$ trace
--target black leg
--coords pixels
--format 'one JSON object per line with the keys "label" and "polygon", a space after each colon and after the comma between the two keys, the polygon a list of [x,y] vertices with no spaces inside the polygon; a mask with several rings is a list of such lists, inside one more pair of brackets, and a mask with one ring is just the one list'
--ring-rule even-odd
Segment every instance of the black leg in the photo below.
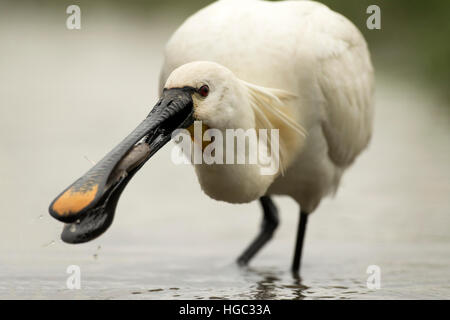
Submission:
{"label": "black leg", "polygon": [[308,213],[301,211],[300,216],[297,238],[294,256],[292,268],[292,270],[294,274],[298,274],[300,268],[303,245],[303,242],[305,234],[308,217]]}
{"label": "black leg", "polygon": [[260,202],[263,210],[263,220],[260,232],[257,236],[245,251],[241,255],[238,259],[238,264],[242,266],[247,264],[260,249],[272,238],[273,234],[279,223],[278,211],[275,205],[269,196],[264,196],[260,198]]}

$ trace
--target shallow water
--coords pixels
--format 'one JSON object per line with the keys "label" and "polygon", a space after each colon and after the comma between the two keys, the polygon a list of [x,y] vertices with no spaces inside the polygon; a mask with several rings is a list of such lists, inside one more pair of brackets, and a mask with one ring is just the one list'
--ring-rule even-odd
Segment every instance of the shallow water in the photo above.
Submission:
{"label": "shallow water", "polygon": [[[135,20],[113,12],[90,11],[92,19],[79,33],[70,32],[54,17],[37,21],[38,15],[1,19],[2,57],[0,61],[0,142],[4,150],[0,161],[0,209],[3,227],[0,236],[0,298],[97,299],[376,299],[450,298],[450,206],[448,197],[450,175],[449,108],[421,85],[379,73],[377,83],[377,104],[374,136],[369,150],[362,155],[344,177],[341,187],[335,199],[326,199],[309,221],[300,280],[289,273],[298,216],[298,206],[288,198],[275,198],[281,213],[281,224],[273,240],[252,262],[249,268],[239,269],[233,261],[254,236],[260,223],[260,210],[257,204],[233,205],[212,201],[201,192],[191,166],[175,166],[169,161],[171,145],[158,153],[133,180],[122,196],[113,225],[105,235],[90,243],[76,246],[64,244],[58,239],[63,226],[48,215],[47,206],[58,193],[91,166],[90,160],[98,160],[142,119],[156,100],[157,80],[164,42],[180,21],[176,19],[163,21],[155,17],[147,21]],[[78,265],[81,269],[81,290],[69,290],[66,286],[68,265]],[[375,264],[381,268],[381,289],[367,289],[367,267]]]}

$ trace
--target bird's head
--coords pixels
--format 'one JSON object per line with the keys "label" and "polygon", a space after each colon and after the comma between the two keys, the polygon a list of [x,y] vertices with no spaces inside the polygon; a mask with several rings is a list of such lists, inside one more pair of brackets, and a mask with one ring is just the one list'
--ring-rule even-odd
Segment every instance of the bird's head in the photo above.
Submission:
{"label": "bird's head", "polygon": [[212,62],[200,61],[185,64],[176,69],[171,73],[166,82],[164,87],[164,91],[169,91],[178,88],[188,88],[192,91],[193,111],[193,115],[194,119],[200,121],[208,127],[219,129],[232,129],[241,128],[246,129],[254,127],[254,115],[249,105],[248,98],[248,92],[243,82],[234,75],[230,70],[219,64]]}

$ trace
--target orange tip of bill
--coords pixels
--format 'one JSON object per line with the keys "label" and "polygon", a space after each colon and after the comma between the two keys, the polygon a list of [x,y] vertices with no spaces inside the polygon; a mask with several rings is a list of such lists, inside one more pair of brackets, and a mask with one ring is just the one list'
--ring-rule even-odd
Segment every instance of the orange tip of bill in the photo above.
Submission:
{"label": "orange tip of bill", "polygon": [[67,190],[55,200],[53,204],[51,209],[56,213],[61,216],[68,216],[73,215],[78,213],[85,208],[94,200],[98,190],[98,185],[94,185],[87,190],[83,189],[74,190],[74,187],[72,187]]}

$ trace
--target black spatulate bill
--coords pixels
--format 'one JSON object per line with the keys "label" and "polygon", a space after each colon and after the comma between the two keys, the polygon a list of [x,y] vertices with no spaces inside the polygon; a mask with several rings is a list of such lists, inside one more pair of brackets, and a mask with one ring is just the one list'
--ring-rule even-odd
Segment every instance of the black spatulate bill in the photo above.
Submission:
{"label": "black spatulate bill", "polygon": [[84,175],[67,188],[50,204],[49,211],[54,218],[65,223],[61,237],[64,242],[71,243],[81,243],[89,241],[97,237],[107,230],[113,220],[116,207],[122,192],[135,173],[163,146],[171,139],[172,132],[178,128],[188,128],[193,122],[193,108],[192,95],[195,89],[189,87],[164,90],[161,98],[146,118],[120,143]]}

